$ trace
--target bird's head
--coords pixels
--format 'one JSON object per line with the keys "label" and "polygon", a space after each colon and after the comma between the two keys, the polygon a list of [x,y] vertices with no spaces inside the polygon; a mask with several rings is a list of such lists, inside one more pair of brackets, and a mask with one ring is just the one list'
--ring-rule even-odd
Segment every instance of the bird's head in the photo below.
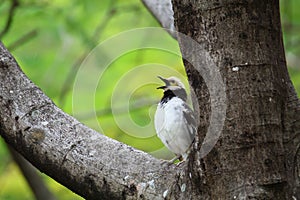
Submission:
{"label": "bird's head", "polygon": [[180,98],[185,101],[186,101],[187,97],[187,95],[184,84],[181,82],[179,78],[173,76],[168,78],[163,78],[159,76],[157,77],[162,80],[165,84],[164,86],[161,86],[156,89],[163,89],[164,91],[165,96],[166,94],[171,95],[169,94],[174,95]]}
{"label": "bird's head", "polygon": [[164,78],[159,76],[157,77],[162,80],[165,84],[164,86],[161,86],[156,89],[163,89],[165,91],[169,90],[173,91],[183,89],[185,90],[185,86],[184,85],[180,80],[179,78],[173,76],[168,78]]}
{"label": "bird's head", "polygon": [[186,102],[187,96],[184,85],[180,80],[180,79],[174,76],[172,76],[168,78],[164,78],[160,76],[157,77],[165,83],[166,84],[157,88],[158,89],[163,89],[165,94],[170,94],[170,93],[176,96],[177,96]]}

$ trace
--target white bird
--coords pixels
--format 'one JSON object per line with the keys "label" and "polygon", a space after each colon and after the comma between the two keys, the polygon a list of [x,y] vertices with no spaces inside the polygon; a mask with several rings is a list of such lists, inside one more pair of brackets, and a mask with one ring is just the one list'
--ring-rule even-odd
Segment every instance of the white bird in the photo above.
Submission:
{"label": "white bird", "polygon": [[166,85],[156,88],[159,89],[163,89],[164,94],[159,104],[158,104],[154,119],[155,127],[158,136],[166,147],[177,156],[169,161],[172,163],[178,159],[181,161],[185,161],[188,155],[190,147],[194,140],[197,128],[196,121],[193,112],[186,102],[187,98],[187,94],[183,83],[176,77],[170,77],[166,79],[158,76]]}

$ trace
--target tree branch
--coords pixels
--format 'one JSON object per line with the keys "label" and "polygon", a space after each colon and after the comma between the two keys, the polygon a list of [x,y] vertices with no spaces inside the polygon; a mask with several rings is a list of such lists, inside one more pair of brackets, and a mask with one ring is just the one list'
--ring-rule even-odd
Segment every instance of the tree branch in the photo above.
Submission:
{"label": "tree branch", "polygon": [[47,187],[44,183],[42,179],[39,175],[34,167],[17,152],[12,148],[8,145],[9,152],[20,169],[27,182],[31,189],[36,199],[37,200],[54,200],[56,199],[54,195],[49,191]]}
{"label": "tree branch", "polygon": [[101,36],[101,35],[108,24],[113,17],[117,12],[116,8],[114,6],[115,2],[114,1],[110,1],[110,3],[106,11],[104,19],[101,20],[95,29],[93,34],[90,39],[87,42],[89,45],[87,49],[83,52],[83,54],[78,57],[73,64],[62,86],[62,88],[60,92],[58,100],[60,106],[63,106],[68,92],[72,86],[74,82],[75,77],[82,63],[87,56],[91,51],[98,43],[95,41],[98,41]]}
{"label": "tree branch", "polygon": [[152,14],[157,20],[161,25],[162,27],[167,29],[167,30],[171,35],[172,37],[176,39],[177,37],[175,32],[173,12],[171,0],[142,0],[142,1],[146,7]]}
{"label": "tree branch", "polygon": [[7,143],[8,143],[41,171],[50,176],[76,193],[88,199],[136,199],[142,197],[146,199],[162,199],[164,192],[172,188],[178,179],[177,174],[182,168],[166,165],[162,165],[162,162],[145,153],[100,134],[82,124],[56,107],[50,99],[36,86],[31,82],[21,70],[14,59],[1,43],[0,48],[0,133]]}

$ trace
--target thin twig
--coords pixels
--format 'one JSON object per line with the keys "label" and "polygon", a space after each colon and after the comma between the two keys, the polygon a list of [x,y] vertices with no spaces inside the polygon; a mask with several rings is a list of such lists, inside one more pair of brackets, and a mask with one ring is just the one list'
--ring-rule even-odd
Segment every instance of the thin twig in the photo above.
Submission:
{"label": "thin twig", "polygon": [[[157,100],[149,99],[144,99],[136,101],[131,107],[130,105],[130,112],[138,111],[138,110],[146,108],[150,108],[149,107],[158,103]],[[110,115],[112,115],[112,108],[108,107],[106,108],[100,109],[95,111],[97,117],[104,117]],[[114,114],[120,115],[125,114],[128,112],[128,106],[121,106],[123,107],[114,108]],[[81,116],[76,116],[78,119],[82,121],[91,119],[91,118],[95,117],[95,113],[93,111],[92,113],[88,113],[80,115]]]}
{"label": "thin twig", "polygon": [[92,49],[96,46],[95,41],[99,39],[101,34],[114,14],[116,13],[114,8],[113,7],[114,1],[112,0],[110,3],[109,7],[106,14],[105,13],[105,17],[96,28],[92,37],[91,38],[92,44],[74,63],[71,68],[62,86],[61,92],[60,92],[58,100],[59,100],[59,104],[62,108],[64,104],[67,92],[68,92],[73,84],[76,75],[78,71],[81,64],[86,57]]}
{"label": "thin twig", "polygon": [[19,5],[19,4],[18,0],[12,0],[11,6],[9,10],[9,14],[5,25],[3,29],[0,33],[0,39],[2,39],[4,35],[8,32],[11,26],[14,14],[14,13],[16,9]]}
{"label": "thin twig", "polygon": [[9,45],[8,46],[9,51],[12,51],[21,46],[30,40],[34,38],[37,34],[37,30],[35,29],[28,32],[23,35],[18,39]]}
{"label": "thin twig", "polygon": [[112,0],[109,5],[105,15],[105,18],[101,20],[99,24],[95,29],[94,34],[92,35],[90,44],[88,49],[75,61],[70,70],[62,86],[61,92],[60,92],[58,100],[60,108],[61,106],[62,108],[65,102],[66,95],[70,89],[73,84],[76,75],[78,71],[81,64],[93,48],[97,45],[97,40],[98,42],[100,38],[103,31],[106,27],[110,21],[117,12],[118,10],[125,11],[129,11],[136,10],[139,8],[135,5],[131,6],[126,6],[118,7],[114,5],[115,1]]}

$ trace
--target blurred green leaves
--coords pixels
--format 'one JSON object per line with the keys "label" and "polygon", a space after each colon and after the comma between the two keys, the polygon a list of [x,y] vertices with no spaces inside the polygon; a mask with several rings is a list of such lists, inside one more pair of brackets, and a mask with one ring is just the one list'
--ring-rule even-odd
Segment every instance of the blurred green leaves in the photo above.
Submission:
{"label": "blurred green leaves", "polygon": [[281,0],[281,17],[284,40],[285,49],[287,62],[289,73],[297,92],[299,98],[300,96],[300,13],[298,8],[300,7],[300,1],[296,0]]}

